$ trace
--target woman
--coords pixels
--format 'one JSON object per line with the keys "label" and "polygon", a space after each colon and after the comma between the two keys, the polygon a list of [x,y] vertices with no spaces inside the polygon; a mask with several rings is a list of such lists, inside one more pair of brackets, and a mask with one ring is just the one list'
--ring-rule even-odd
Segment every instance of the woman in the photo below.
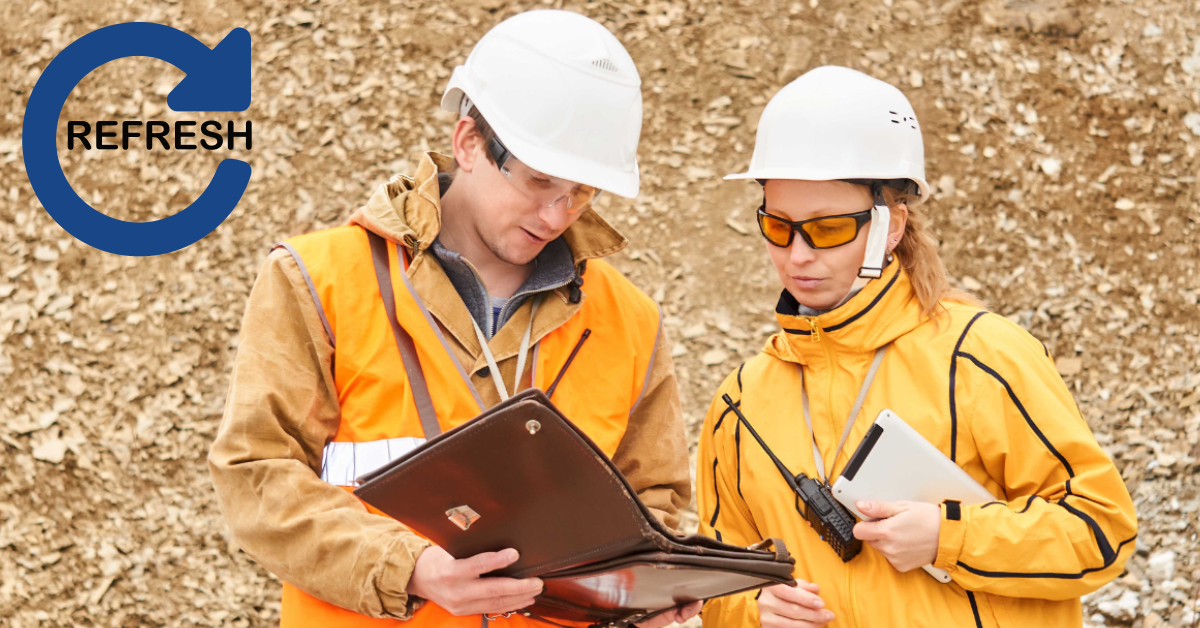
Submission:
{"label": "woman", "polygon": [[[1081,626],[1081,597],[1117,577],[1134,548],[1136,519],[1131,499],[1114,464],[1099,447],[1043,345],[1018,326],[950,288],[933,240],[925,231],[921,205],[928,195],[921,133],[910,103],[896,88],[848,68],[822,67],[803,75],[775,96],[763,113],[749,171],[726,178],[758,180],[765,194],[757,220],[784,289],[775,312],[782,328],[758,355],[725,379],[707,416],[698,451],[698,498],[703,532],[729,543],[748,545],[769,537],[781,538],[796,558],[797,587],[781,586],[710,601],[702,612],[705,626],[813,627],[818,626]],[[861,553],[846,561],[808,525],[782,472],[725,400],[725,395],[789,472],[832,484],[880,411],[890,409],[990,491],[997,499],[989,503],[859,502],[855,507],[873,521],[856,523],[852,534],[864,544]],[[927,564],[948,571],[953,581],[943,585],[920,568]]]}

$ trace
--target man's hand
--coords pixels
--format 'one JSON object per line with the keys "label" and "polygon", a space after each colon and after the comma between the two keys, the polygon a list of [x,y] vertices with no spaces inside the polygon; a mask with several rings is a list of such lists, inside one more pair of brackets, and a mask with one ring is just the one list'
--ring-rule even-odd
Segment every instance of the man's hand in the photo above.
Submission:
{"label": "man's hand", "polygon": [[409,582],[408,593],[434,602],[455,616],[508,613],[530,606],[543,587],[541,580],[536,578],[518,579],[495,577],[481,577],[481,575],[511,565],[520,557],[515,549],[508,549],[498,552],[483,553],[460,560],[455,559],[440,547],[430,546],[420,554]]}
{"label": "man's hand", "polygon": [[695,616],[699,613],[703,605],[703,602],[697,601],[672,609],[645,621],[634,623],[639,628],[662,628],[673,623],[682,623]]}
{"label": "man's hand", "polygon": [[853,531],[855,536],[879,552],[900,572],[907,572],[933,563],[937,554],[941,515],[939,505],[919,502],[864,502],[855,504],[861,513],[876,520],[856,524]]}
{"label": "man's hand", "polygon": [[799,579],[796,587],[781,584],[762,589],[758,602],[761,628],[817,628],[824,626],[835,618],[834,614],[825,608],[824,602],[819,596],[819,586]]}

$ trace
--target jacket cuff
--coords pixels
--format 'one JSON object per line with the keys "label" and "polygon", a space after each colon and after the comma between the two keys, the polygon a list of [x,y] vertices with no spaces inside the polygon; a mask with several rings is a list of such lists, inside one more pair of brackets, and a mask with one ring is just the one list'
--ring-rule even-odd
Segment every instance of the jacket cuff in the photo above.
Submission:
{"label": "jacket cuff", "polygon": [[377,585],[377,592],[386,616],[401,620],[409,620],[424,603],[424,599],[408,595],[407,590],[417,560],[422,552],[433,543],[413,533],[404,533],[386,551]]}
{"label": "jacket cuff", "polygon": [[937,552],[933,566],[950,572],[957,568],[957,563],[963,547],[968,519],[968,510],[962,507],[959,502],[947,501],[939,505],[941,517]]}

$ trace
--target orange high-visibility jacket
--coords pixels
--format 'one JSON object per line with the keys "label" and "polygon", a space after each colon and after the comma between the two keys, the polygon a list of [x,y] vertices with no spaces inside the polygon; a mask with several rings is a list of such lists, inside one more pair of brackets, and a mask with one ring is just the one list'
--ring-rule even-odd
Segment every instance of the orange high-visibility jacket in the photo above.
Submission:
{"label": "orange high-visibility jacket", "polygon": [[[783,539],[796,559],[795,578],[818,583],[821,596],[836,617],[830,628],[975,626],[980,627],[1081,626],[1081,597],[1119,576],[1135,545],[1137,526],[1132,500],[1113,462],[1100,448],[1043,345],[1009,319],[949,301],[936,321],[923,316],[905,272],[895,263],[843,306],[813,319],[794,315],[783,299],[777,316],[782,328],[758,355],[728,376],[708,413],[699,444],[697,492],[702,531],[732,544],[748,545],[770,536]],[[751,424],[792,473],[817,477],[811,443],[801,409],[801,368],[807,382],[814,433],[832,483],[881,411],[889,408],[994,494],[996,501],[953,509],[943,506],[936,566],[950,572],[953,582],[942,585],[920,569],[901,574],[869,546],[845,564],[796,511],[794,495],[771,460],[720,398],[728,393]],[[710,601],[702,612],[705,628],[759,626],[754,592]],[[834,461],[834,451],[877,347],[891,343],[842,454]]]}
{"label": "orange high-visibility jacket", "polygon": [[[379,449],[393,460],[424,436],[399,352],[395,344],[378,290],[366,230],[357,225],[297,237],[287,241],[306,271],[336,342],[333,376],[341,409],[341,424],[334,442],[326,449],[325,475],[336,484],[346,465],[331,459],[333,452],[357,450],[359,462],[368,449]],[[592,336],[559,383],[552,400],[612,458],[623,436],[630,413],[640,398],[659,335],[658,307],[607,263],[593,259],[587,270],[588,299],[576,315],[540,339],[533,354],[532,384],[546,390],[587,328]],[[394,244],[388,245],[398,320],[413,337],[442,431],[450,430],[483,412],[479,396],[450,351],[442,333],[407,280],[402,258]],[[369,618],[319,600],[290,585],[284,585],[282,626],[479,626],[482,619],[454,617],[434,603],[427,603],[408,621]],[[532,620],[516,615],[491,622],[496,626],[532,625]],[[351,443],[355,446],[338,448],[338,443]],[[348,473],[361,476],[361,468]]]}
{"label": "orange high-visibility jacket", "polygon": [[[248,300],[224,415],[208,458],[213,484],[231,534],[245,552],[284,581],[283,625],[396,625],[399,620],[474,627],[482,623],[479,615],[452,620],[406,590],[417,560],[430,543],[392,519],[374,514],[346,490],[359,477],[419,445],[422,433],[376,279],[367,231],[388,241],[397,318],[413,337],[443,431],[460,424],[502,400],[474,331],[471,313],[431,249],[443,226],[439,191],[453,171],[453,158],[430,152],[422,157],[413,177],[399,176],[375,188],[346,226],[292,239],[269,253]],[[561,236],[570,249],[576,279],[540,294],[536,316],[524,302],[488,343],[502,379],[511,386],[517,375],[522,333],[533,318],[531,342],[517,388],[548,387],[585,330],[592,330],[551,399],[610,455],[641,499],[668,527],[678,525],[678,512],[691,500],[687,449],[669,345],[655,304],[601,258],[620,250],[627,241],[592,208],[587,208]]]}

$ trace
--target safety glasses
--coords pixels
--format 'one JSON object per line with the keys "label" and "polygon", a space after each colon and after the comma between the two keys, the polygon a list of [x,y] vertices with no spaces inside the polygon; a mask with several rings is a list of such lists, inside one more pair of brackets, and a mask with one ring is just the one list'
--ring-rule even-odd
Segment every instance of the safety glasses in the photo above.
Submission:
{"label": "safety glasses", "polygon": [[765,239],[773,245],[784,248],[791,246],[795,233],[799,233],[808,246],[814,249],[825,249],[838,247],[854,241],[863,226],[871,221],[871,209],[849,214],[822,217],[796,222],[789,221],[766,212],[765,205],[758,208],[757,215],[759,227]]}
{"label": "safety glasses", "polygon": [[601,190],[591,186],[576,183],[547,175],[531,168],[516,158],[498,138],[494,138],[489,142],[488,149],[499,170],[515,188],[539,207],[552,207],[564,201],[568,213],[576,213],[584,209],[600,195]]}

